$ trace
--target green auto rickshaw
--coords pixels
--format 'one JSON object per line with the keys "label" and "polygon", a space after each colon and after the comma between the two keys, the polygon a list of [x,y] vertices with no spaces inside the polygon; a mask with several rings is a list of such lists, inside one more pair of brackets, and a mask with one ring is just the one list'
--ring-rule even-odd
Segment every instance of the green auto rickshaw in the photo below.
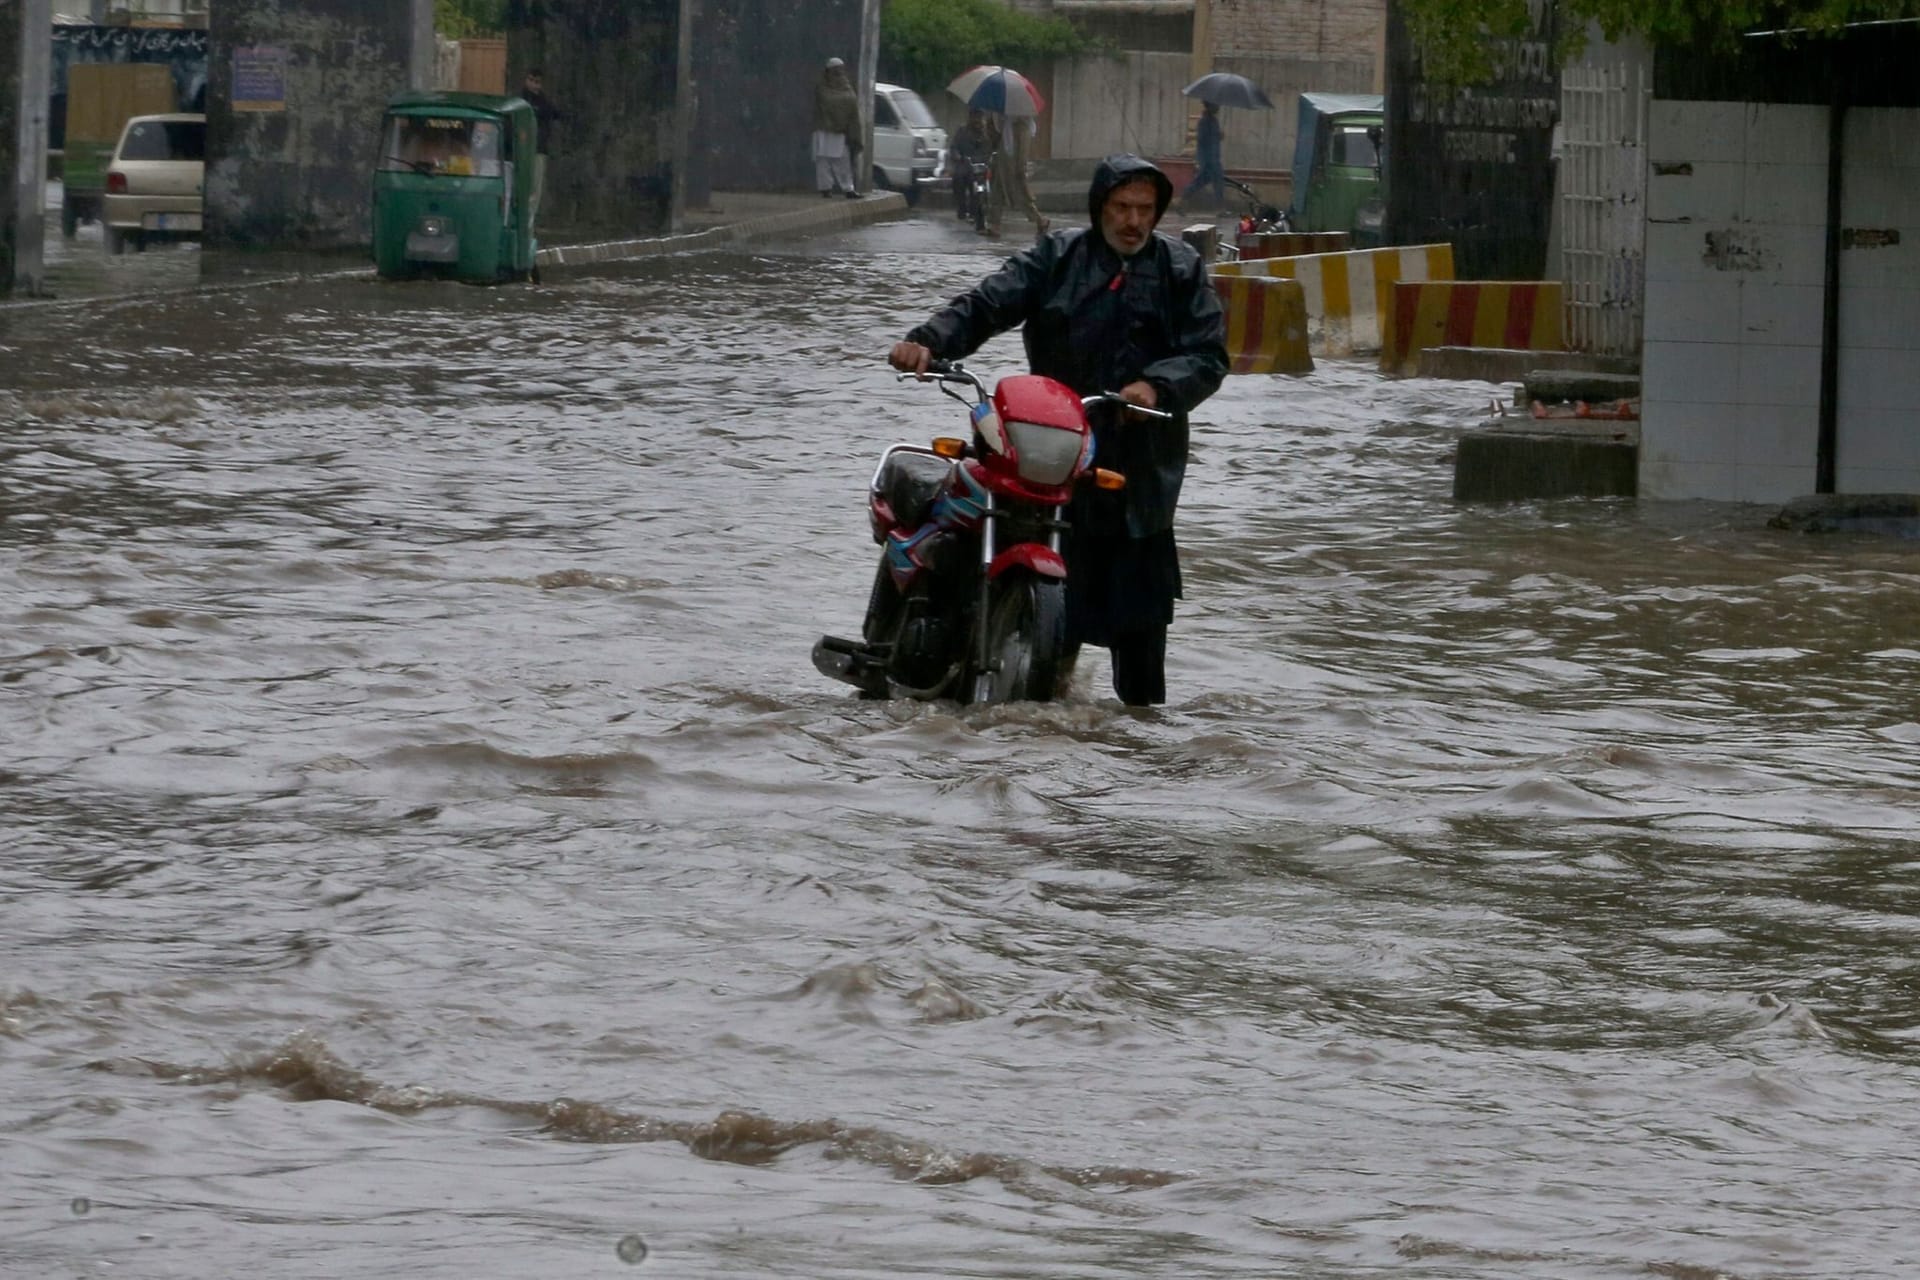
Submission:
{"label": "green auto rickshaw", "polygon": [[1305,93],[1300,95],[1298,130],[1293,168],[1291,224],[1298,231],[1353,233],[1356,245],[1379,244],[1382,200],[1382,157],[1385,98],[1381,95]]}
{"label": "green auto rickshaw", "polygon": [[395,280],[429,275],[480,284],[531,279],[535,276],[534,243],[536,124],[533,108],[520,98],[451,92],[401,94],[390,102],[382,125],[380,158],[373,181],[373,231],[375,263],[379,276]]}

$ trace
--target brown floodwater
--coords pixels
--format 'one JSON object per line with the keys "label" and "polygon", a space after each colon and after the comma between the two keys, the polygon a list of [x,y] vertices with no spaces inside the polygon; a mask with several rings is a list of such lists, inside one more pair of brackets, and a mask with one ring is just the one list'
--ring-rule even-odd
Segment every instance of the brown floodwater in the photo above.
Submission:
{"label": "brown floodwater", "polygon": [[[790,1277],[1907,1277],[1920,1270],[1909,1219],[1920,1192],[1920,893],[1919,549],[1911,542],[1773,533],[1762,508],[1574,502],[1464,508],[1450,501],[1452,444],[1498,387],[1382,379],[1363,363],[1328,363],[1308,379],[1236,378],[1201,411],[1181,530],[1187,575],[1163,710],[1120,708],[1092,660],[1065,704],[982,709],[859,701],[808,663],[816,635],[856,627],[873,566],[861,492],[881,446],[954,428],[958,407],[884,372],[884,345],[994,261],[987,245],[936,215],[751,254],[693,256],[515,290],[357,281],[0,311],[0,1274],[25,1276]],[[1013,372],[1020,349],[1004,338],[975,364]]]}

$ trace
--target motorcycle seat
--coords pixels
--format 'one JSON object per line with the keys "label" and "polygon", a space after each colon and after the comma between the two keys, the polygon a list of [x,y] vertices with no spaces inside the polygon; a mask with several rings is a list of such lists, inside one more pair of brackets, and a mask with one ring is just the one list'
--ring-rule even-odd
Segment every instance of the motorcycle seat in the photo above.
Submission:
{"label": "motorcycle seat", "polygon": [[952,479],[953,465],[949,460],[918,453],[902,453],[889,456],[876,482],[878,493],[893,513],[898,528],[916,529],[927,520],[932,504]]}

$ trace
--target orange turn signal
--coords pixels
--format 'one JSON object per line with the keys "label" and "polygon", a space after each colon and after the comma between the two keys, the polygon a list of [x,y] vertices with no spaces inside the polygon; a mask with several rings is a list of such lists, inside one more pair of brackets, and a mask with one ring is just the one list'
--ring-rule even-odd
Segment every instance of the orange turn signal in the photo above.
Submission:
{"label": "orange turn signal", "polygon": [[1095,468],[1094,479],[1096,487],[1102,490],[1111,491],[1123,490],[1126,485],[1126,479],[1123,474],[1102,468]]}
{"label": "orange turn signal", "polygon": [[950,437],[937,437],[931,443],[931,447],[934,453],[941,457],[949,459],[959,459],[964,455],[966,442],[962,438]]}

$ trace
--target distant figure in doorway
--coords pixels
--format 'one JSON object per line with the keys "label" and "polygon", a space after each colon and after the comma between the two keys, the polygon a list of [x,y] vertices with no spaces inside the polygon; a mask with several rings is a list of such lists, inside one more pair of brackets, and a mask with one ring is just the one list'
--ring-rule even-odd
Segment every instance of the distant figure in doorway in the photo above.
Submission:
{"label": "distant figure in doorway", "polygon": [[1034,120],[1001,116],[998,147],[993,158],[993,197],[987,234],[996,237],[1001,236],[1004,210],[1018,205],[1041,236],[1050,228],[1050,220],[1041,214],[1027,183],[1027,140],[1037,127]]}
{"label": "distant figure in doorway", "polygon": [[836,57],[828,59],[815,92],[812,144],[817,186],[823,198],[839,192],[850,199],[857,198],[853,166],[861,151],[861,119],[857,95],[849,79],[842,59]]}
{"label": "distant figure in doorway", "polygon": [[1222,148],[1223,136],[1217,103],[1203,103],[1202,114],[1196,126],[1196,167],[1194,177],[1182,192],[1181,203],[1184,208],[1195,192],[1211,185],[1215,193],[1214,210],[1223,212],[1226,208],[1225,181]]}
{"label": "distant figure in doorway", "polygon": [[542,68],[534,67],[525,74],[519,96],[534,110],[536,122],[536,146],[529,211],[529,226],[536,226],[543,195],[552,137],[557,123],[564,115],[544,93],[544,77]]}

